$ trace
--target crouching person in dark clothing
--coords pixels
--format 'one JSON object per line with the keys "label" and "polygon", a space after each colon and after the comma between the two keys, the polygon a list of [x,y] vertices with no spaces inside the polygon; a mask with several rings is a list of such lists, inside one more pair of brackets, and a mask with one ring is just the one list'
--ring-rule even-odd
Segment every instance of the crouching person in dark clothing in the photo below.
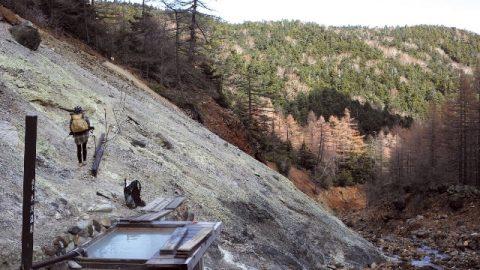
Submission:
{"label": "crouching person in dark clothing", "polygon": [[89,135],[89,131],[95,128],[90,126],[90,122],[87,116],[85,116],[84,110],[80,106],[74,107],[74,112],[69,115],[71,116],[70,123],[70,135],[73,135],[74,141],[77,146],[77,156],[79,164],[83,165],[86,160],[87,156],[87,146]]}

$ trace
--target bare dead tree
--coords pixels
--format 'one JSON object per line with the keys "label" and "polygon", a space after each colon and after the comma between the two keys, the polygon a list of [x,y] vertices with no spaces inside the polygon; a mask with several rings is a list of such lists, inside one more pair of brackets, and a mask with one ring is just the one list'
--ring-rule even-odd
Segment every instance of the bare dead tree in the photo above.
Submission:
{"label": "bare dead tree", "polygon": [[206,14],[200,12],[200,9],[210,11],[210,10],[205,2],[201,0],[175,0],[175,2],[182,7],[182,9],[189,13],[190,17],[190,21],[188,27],[189,31],[189,35],[188,44],[189,42],[188,54],[187,54],[189,63],[193,63],[195,60],[197,55],[198,39],[198,31],[206,38],[205,32],[203,28],[199,22],[199,16],[206,16]]}

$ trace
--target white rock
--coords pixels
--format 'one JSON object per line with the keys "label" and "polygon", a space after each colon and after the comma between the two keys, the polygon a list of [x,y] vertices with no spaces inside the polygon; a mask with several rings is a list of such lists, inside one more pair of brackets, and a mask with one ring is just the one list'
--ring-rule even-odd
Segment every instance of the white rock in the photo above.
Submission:
{"label": "white rock", "polygon": [[72,240],[65,249],[67,253],[68,252],[72,251],[75,247],[75,244]]}
{"label": "white rock", "polygon": [[68,261],[68,267],[71,269],[82,269],[82,266],[77,263],[74,261]]}
{"label": "white rock", "polygon": [[101,212],[108,213],[113,211],[115,207],[113,205],[106,203],[105,204],[95,205],[89,208],[88,212]]}
{"label": "white rock", "polygon": [[12,147],[16,147],[19,143],[19,138],[17,130],[10,122],[4,121],[0,121],[0,144],[5,144]]}

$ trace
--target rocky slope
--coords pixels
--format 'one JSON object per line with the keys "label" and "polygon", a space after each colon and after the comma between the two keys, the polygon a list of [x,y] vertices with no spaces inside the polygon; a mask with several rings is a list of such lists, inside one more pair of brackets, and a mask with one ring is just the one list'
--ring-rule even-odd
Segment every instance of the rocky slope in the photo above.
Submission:
{"label": "rocky slope", "polygon": [[[224,222],[224,230],[217,246],[211,248],[206,265],[212,269],[321,269],[333,264],[359,268],[383,258],[374,247],[293,186],[290,181],[218,137],[188,117],[173,105],[112,72],[101,64],[104,60],[79,49],[80,45],[58,40],[46,33],[42,34],[44,41],[36,53],[16,43],[9,34],[7,25],[0,22],[0,169],[2,174],[0,204],[1,212],[0,251],[1,267],[11,269],[19,261],[21,221],[21,203],[24,125],[24,116],[28,113],[39,114],[39,124],[37,154],[37,189],[35,249],[49,242],[58,234],[84,216],[90,208],[107,203],[113,206],[113,211],[103,216],[116,217],[135,214],[120,203],[107,202],[95,193],[99,190],[114,192],[121,198],[123,179],[139,179],[142,183],[146,202],[158,196],[173,195],[174,191],[186,194],[189,207],[198,220],[220,220]],[[69,114],[63,109],[73,107],[80,103],[87,111],[96,129],[97,139],[104,126],[113,126],[106,154],[97,178],[91,178],[87,168],[76,165],[75,146],[71,138],[67,138]],[[142,147],[132,145],[132,140],[140,140],[147,145]],[[90,157],[93,150],[93,140],[89,142]]]}

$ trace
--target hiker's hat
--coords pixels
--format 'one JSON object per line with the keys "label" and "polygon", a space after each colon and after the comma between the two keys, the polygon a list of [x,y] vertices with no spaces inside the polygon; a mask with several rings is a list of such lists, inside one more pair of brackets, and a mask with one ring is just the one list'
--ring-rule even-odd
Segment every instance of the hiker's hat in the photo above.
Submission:
{"label": "hiker's hat", "polygon": [[78,114],[83,112],[83,111],[82,107],[78,106],[77,105],[74,109],[74,113]]}

